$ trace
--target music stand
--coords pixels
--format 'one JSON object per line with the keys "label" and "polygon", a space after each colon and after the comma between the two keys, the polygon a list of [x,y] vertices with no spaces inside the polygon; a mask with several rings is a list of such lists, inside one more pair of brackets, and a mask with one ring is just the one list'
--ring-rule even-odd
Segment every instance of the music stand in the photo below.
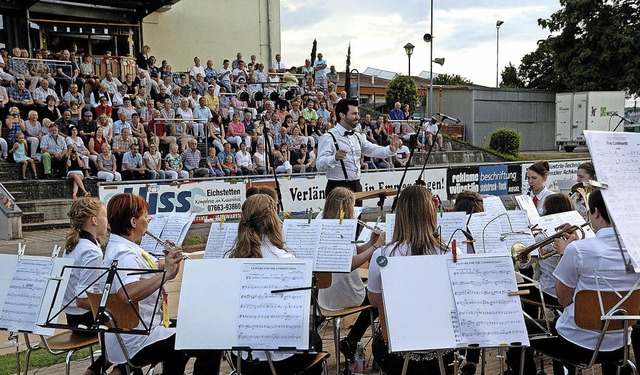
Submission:
{"label": "music stand", "polygon": [[[105,333],[103,332],[116,333],[139,334],[148,335],[153,325],[153,319],[157,311],[158,302],[161,297],[161,287],[158,291],[156,298],[156,302],[151,319],[148,323],[143,320],[138,310],[132,301],[120,276],[119,271],[132,272],[131,274],[143,274],[162,273],[161,285],[165,282],[165,270],[117,268],[118,261],[114,260],[110,267],[97,267],[67,266],[63,267],[60,277],[54,281],[58,282],[55,293],[58,294],[59,290],[59,284],[63,277],[66,269],[90,269],[103,271],[99,276],[61,308],[54,314],[54,303],[50,306],[46,321],[42,326],[46,327],[76,330],[79,331]],[[91,327],[75,326],[68,324],[52,323],[57,317],[83,294],[97,286],[100,281],[106,274],[105,288],[101,291],[102,297],[93,325]],[[130,329],[124,330],[116,328],[111,328],[105,325],[109,319],[106,310],[107,301],[113,285],[114,279],[118,280],[127,298],[128,304],[131,308],[131,310],[143,324],[143,329]]]}

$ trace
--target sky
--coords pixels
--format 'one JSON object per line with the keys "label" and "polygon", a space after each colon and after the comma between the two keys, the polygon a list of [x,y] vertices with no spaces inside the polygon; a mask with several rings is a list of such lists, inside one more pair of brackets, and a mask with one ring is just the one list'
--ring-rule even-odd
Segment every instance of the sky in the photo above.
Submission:
{"label": "sky", "polygon": [[[309,58],[314,38],[318,41],[317,51],[323,54],[329,65],[335,65],[338,71],[345,71],[347,48],[351,42],[351,67],[363,72],[368,66],[404,74],[408,73],[408,59],[403,46],[409,42],[415,46],[411,61],[411,74],[415,76],[421,72],[429,70],[430,45],[423,41],[423,35],[430,32],[430,0],[281,0],[281,19],[282,61],[289,66],[303,64],[305,58]],[[460,74],[476,84],[494,87],[496,80],[496,20],[504,21],[499,31],[499,68],[500,72],[510,62],[517,66],[524,55],[535,50],[537,41],[548,37],[549,31],[538,26],[538,18],[547,18],[561,7],[557,0],[433,0],[434,13],[433,32],[433,58],[445,58],[444,66],[433,64],[434,73]]]}

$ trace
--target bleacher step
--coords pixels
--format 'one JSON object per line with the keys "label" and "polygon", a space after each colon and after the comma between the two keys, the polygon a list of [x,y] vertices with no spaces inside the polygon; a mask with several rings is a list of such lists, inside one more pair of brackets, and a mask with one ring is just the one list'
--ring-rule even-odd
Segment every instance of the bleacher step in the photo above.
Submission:
{"label": "bleacher step", "polygon": [[22,221],[23,225],[29,223],[40,223],[45,221],[45,217],[44,213],[40,212],[23,212]]}
{"label": "bleacher step", "polygon": [[61,198],[52,198],[48,199],[32,200],[20,202],[17,205],[25,212],[33,212],[35,211],[43,213],[44,216],[43,220],[53,220],[68,219],[67,212],[68,214],[70,208],[74,201],[73,199]]}
{"label": "bleacher step", "polygon": [[36,231],[53,229],[70,228],[70,223],[68,219],[60,219],[58,220],[48,220],[43,222],[37,223],[23,223],[22,228],[23,232],[32,231]]}

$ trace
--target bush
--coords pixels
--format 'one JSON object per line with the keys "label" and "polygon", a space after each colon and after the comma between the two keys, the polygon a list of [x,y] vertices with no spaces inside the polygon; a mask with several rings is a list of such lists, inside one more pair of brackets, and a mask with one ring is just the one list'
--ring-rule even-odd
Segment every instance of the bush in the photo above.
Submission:
{"label": "bush", "polygon": [[491,134],[489,146],[492,149],[498,152],[509,155],[517,156],[519,151],[520,143],[520,134],[514,130],[510,129],[503,128],[495,131]]}
{"label": "bush", "polygon": [[396,102],[400,102],[402,104],[409,104],[410,113],[414,112],[418,102],[417,88],[414,81],[410,77],[399,75],[391,81],[387,88],[385,99],[387,107],[387,111],[393,109]]}

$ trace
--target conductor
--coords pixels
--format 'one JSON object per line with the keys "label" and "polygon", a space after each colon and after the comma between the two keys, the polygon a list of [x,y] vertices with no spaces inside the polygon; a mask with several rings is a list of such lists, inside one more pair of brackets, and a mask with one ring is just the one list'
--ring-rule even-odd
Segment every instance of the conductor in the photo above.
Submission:
{"label": "conductor", "polygon": [[396,151],[395,142],[397,136],[392,136],[391,144],[385,148],[367,141],[365,135],[354,131],[360,120],[357,100],[349,99],[343,99],[338,102],[335,108],[338,124],[323,135],[319,141],[318,154],[316,165],[318,171],[325,172],[328,180],[325,191],[326,196],[335,188],[341,186],[356,192],[362,191],[360,180],[361,173],[360,162],[362,155],[375,158],[385,158],[395,155]]}

